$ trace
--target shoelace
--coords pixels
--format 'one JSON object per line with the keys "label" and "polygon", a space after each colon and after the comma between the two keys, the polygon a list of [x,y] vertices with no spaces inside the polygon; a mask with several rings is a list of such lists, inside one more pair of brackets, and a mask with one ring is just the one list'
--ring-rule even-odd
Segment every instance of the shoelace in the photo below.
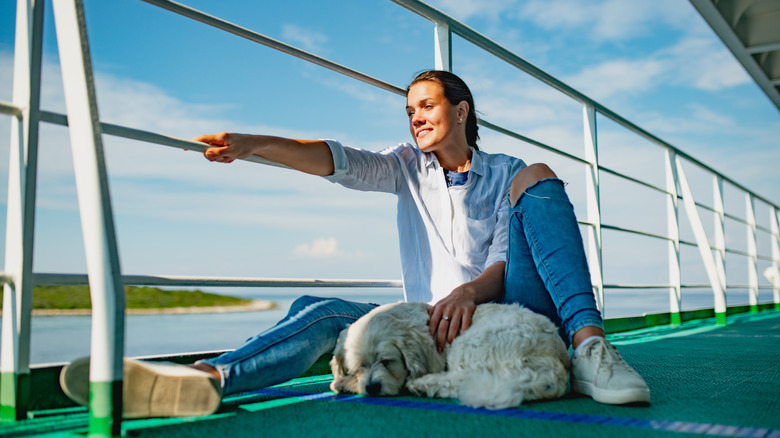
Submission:
{"label": "shoelace", "polygon": [[634,373],[634,371],[625,361],[615,347],[605,341],[599,340],[593,342],[588,347],[587,345],[588,355],[593,355],[599,369],[610,370],[614,367],[618,367]]}

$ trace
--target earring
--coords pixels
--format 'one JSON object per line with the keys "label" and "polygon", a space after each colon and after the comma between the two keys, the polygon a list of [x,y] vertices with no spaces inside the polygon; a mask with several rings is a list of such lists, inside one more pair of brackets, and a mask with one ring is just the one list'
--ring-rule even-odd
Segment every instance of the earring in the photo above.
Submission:
{"label": "earring", "polygon": [[461,119],[460,117],[458,121],[460,122],[458,123],[460,123],[464,122],[463,121],[462,117]]}

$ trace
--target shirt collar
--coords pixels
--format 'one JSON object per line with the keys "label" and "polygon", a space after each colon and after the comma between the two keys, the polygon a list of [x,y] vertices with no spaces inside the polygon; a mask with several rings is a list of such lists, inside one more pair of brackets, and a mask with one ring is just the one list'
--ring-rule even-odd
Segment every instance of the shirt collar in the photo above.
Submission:
{"label": "shirt collar", "polygon": [[[479,175],[484,176],[484,163],[483,158],[480,152],[472,147],[471,146],[472,154],[470,171],[474,173]],[[440,166],[440,165],[436,156],[434,153],[423,153],[424,161],[426,168]]]}

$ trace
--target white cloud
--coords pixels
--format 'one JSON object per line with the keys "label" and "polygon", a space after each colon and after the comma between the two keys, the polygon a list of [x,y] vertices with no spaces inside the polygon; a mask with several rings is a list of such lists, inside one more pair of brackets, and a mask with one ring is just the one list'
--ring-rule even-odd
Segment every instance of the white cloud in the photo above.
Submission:
{"label": "white cloud", "polygon": [[716,91],[748,83],[752,81],[740,64],[736,61],[731,53],[716,38],[691,35],[682,39],[677,43],[656,53],[654,57],[664,62],[672,74],[669,79],[673,82],[691,86],[706,91]]}
{"label": "white cloud", "polygon": [[520,16],[530,20],[544,29],[581,33],[583,37],[588,38],[616,40],[645,35],[659,23],[665,23],[677,28],[682,28],[687,25],[694,14],[691,6],[675,0],[665,0],[649,2],[629,2],[622,0],[612,0],[583,2],[574,0],[561,0],[553,2],[538,0],[523,2],[519,8]]}
{"label": "white cloud", "polygon": [[615,58],[596,64],[584,66],[580,72],[566,77],[565,81],[574,87],[584,91],[586,95],[598,101],[606,100],[621,94],[632,96],[640,95],[656,90],[661,86],[677,86],[711,92],[724,90],[749,83],[750,79],[743,69],[726,49],[712,38],[684,37],[678,43],[640,58]]}
{"label": "white cloud", "polygon": [[288,42],[294,45],[296,44],[306,51],[315,52],[322,52],[326,43],[329,41],[328,37],[309,28],[303,28],[299,26],[291,24],[285,24],[282,28],[282,37]]}
{"label": "white cloud", "polygon": [[433,6],[461,21],[466,21],[475,17],[481,17],[496,18],[514,8],[516,4],[515,0],[483,0],[478,2],[471,0],[436,0],[431,2]]}
{"label": "white cloud", "polygon": [[311,257],[331,257],[339,254],[338,247],[338,241],[334,238],[319,238],[308,244],[304,243],[296,246],[293,252],[295,255]]}
{"label": "white cloud", "polygon": [[351,253],[347,253],[340,250],[337,239],[332,237],[328,238],[318,238],[309,243],[304,243],[297,246],[293,249],[293,254],[297,256],[315,258],[332,258],[336,257],[341,258],[349,258],[360,257],[365,256],[359,252]]}
{"label": "white cloud", "polygon": [[666,65],[661,61],[653,59],[639,59],[635,60],[617,59],[608,61],[592,66],[586,67],[577,74],[568,78],[567,82],[574,87],[585,91],[587,95],[596,100],[606,99],[616,94],[625,93],[635,94],[653,89],[662,78],[667,69]]}

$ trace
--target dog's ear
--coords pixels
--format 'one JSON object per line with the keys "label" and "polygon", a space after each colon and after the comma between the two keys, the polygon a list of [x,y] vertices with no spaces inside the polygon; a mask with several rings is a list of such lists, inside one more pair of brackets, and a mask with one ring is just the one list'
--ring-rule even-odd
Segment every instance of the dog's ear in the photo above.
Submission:
{"label": "dog's ear", "polygon": [[329,387],[335,392],[342,392],[338,389],[342,386],[338,382],[345,378],[346,371],[344,365],[344,358],[345,354],[344,349],[344,341],[347,334],[347,330],[345,327],[340,333],[330,363],[332,373],[333,377],[333,381]]}
{"label": "dog's ear", "polygon": [[444,370],[445,366],[445,360],[436,350],[435,344],[426,327],[421,327],[417,330],[409,330],[399,341],[398,347],[402,354],[405,365],[410,374],[409,378],[417,378],[427,374],[440,372]]}

